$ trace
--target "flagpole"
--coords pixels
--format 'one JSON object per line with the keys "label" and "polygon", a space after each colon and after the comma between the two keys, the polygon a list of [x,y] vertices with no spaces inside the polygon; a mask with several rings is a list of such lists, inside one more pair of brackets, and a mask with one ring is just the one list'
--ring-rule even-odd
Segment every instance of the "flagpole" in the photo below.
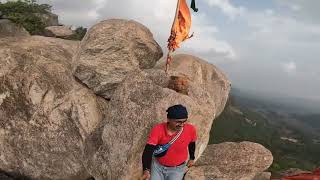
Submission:
{"label": "flagpole", "polygon": [[[173,30],[174,30],[174,26],[177,20],[178,14],[179,12],[180,0],[177,0],[177,4],[176,11],[173,23],[171,29],[171,33],[170,31],[171,35]],[[165,71],[167,75],[168,74],[169,66],[169,64],[172,59],[171,55],[172,51],[172,50],[169,49],[168,54],[167,52],[166,67]]]}

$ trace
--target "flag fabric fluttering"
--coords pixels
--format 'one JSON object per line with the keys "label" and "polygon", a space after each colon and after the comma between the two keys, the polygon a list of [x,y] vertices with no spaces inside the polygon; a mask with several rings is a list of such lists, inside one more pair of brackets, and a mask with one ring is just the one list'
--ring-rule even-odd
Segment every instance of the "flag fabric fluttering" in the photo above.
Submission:
{"label": "flag fabric fluttering", "polygon": [[[175,51],[176,49],[180,47],[180,43],[192,37],[193,33],[190,37],[189,33],[191,25],[191,14],[188,6],[186,2],[186,0],[178,0],[177,5],[176,13],[172,27],[170,36],[168,40],[168,46],[167,46],[169,51],[167,56],[166,67],[166,73],[168,70],[169,65],[172,60],[171,53]],[[191,8],[196,12],[199,10],[195,7],[195,0],[192,0],[191,4]]]}

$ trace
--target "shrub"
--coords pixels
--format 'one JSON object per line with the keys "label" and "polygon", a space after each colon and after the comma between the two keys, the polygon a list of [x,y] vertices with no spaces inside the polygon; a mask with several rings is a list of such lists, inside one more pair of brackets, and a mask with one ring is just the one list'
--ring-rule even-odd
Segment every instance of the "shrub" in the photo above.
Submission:
{"label": "shrub", "polygon": [[38,14],[49,14],[51,11],[51,6],[47,4],[37,4],[35,0],[20,0],[16,1],[8,1],[4,3],[0,3],[0,11],[2,12],[2,16],[3,16],[10,20],[19,25],[22,25],[29,33],[33,35],[37,34],[39,35],[43,34],[45,26],[45,24],[41,19]]}

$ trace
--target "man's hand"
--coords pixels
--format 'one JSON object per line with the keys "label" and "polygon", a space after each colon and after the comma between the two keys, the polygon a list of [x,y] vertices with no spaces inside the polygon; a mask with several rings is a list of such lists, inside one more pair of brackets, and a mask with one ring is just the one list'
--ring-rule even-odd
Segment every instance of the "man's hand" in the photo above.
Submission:
{"label": "man's hand", "polygon": [[189,168],[193,166],[194,164],[194,160],[189,160],[187,164],[188,169]]}
{"label": "man's hand", "polygon": [[150,180],[150,170],[144,170],[143,173],[142,180]]}

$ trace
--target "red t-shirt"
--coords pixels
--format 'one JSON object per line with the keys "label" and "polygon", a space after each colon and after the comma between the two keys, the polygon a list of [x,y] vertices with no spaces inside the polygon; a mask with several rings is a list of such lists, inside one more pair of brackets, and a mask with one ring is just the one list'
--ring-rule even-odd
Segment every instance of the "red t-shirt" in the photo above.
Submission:
{"label": "red t-shirt", "polygon": [[[189,124],[184,124],[182,133],[179,137],[170,147],[167,152],[165,156],[157,158],[158,162],[163,165],[166,166],[175,166],[180,165],[180,164],[188,159],[188,146],[190,142],[195,142],[197,138],[196,131],[195,127],[193,125]],[[168,143],[178,132],[172,135],[169,135],[167,129],[167,124],[166,122],[164,123],[158,124],[154,127],[151,130],[147,144],[153,145],[164,144]]]}

